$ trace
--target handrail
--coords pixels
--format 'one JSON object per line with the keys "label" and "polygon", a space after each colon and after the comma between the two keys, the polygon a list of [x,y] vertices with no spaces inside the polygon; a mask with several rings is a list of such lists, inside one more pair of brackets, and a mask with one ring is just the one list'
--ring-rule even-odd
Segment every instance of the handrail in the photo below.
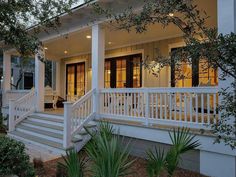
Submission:
{"label": "handrail", "polygon": [[72,136],[81,130],[85,124],[86,124],[94,118],[95,113],[93,107],[94,102],[95,100],[95,96],[96,90],[94,89],[87,93],[77,101],[75,103],[67,102],[64,103],[64,127],[63,140],[63,144],[64,148],[68,148],[70,145]]}
{"label": "handrail", "polygon": [[23,97],[24,96],[30,92],[32,90],[7,90],[3,95],[3,105],[5,106],[9,106],[9,100],[16,100]]}
{"label": "handrail", "polygon": [[102,89],[101,88],[100,93],[129,93],[146,92],[152,93],[157,92],[163,93],[170,92],[168,93],[176,92],[183,93],[187,92],[200,93],[218,93],[218,87],[193,87],[179,88],[169,87],[171,88],[159,87],[157,88],[119,88],[113,89],[115,88]]}
{"label": "handrail", "polygon": [[33,88],[30,92],[17,100],[10,100],[9,105],[9,131],[13,131],[14,130],[16,125],[23,120],[31,113],[34,111],[35,111],[35,96],[36,94],[34,89]]}

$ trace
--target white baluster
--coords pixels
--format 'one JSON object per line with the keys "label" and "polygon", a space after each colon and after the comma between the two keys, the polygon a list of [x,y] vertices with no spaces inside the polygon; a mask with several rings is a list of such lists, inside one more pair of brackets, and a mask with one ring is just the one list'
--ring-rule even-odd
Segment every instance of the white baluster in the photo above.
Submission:
{"label": "white baluster", "polygon": [[205,95],[201,94],[201,123],[204,123],[204,96]]}
{"label": "white baluster", "polygon": [[210,124],[210,96],[211,95],[207,94],[207,123]]}
{"label": "white baluster", "polygon": [[193,109],[192,97],[192,93],[190,93],[189,97],[190,95],[190,122],[194,122],[192,120],[193,115],[193,111],[192,113]]}
{"label": "white baluster", "polygon": [[149,97],[149,93],[147,91],[146,89],[144,95],[145,93],[145,119],[146,117],[145,124],[148,125],[149,124],[149,120],[148,122],[149,118],[150,108]]}

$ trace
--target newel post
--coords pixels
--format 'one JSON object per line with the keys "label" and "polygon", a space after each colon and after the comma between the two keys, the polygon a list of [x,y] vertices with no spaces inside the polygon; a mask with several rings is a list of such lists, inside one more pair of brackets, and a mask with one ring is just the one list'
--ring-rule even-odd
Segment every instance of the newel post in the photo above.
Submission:
{"label": "newel post", "polygon": [[150,107],[149,97],[149,94],[147,90],[144,91],[145,106],[145,125],[148,125],[149,124],[149,120],[148,122],[149,119]]}
{"label": "newel post", "polygon": [[15,100],[11,100],[13,99],[9,100],[9,120],[8,129],[9,127],[8,131],[11,132],[15,130],[15,119],[14,121],[15,113]]}
{"label": "newel post", "polygon": [[64,102],[64,122],[63,137],[63,147],[66,149],[70,147],[71,141],[71,127],[72,111],[72,107],[73,103],[69,102]]}

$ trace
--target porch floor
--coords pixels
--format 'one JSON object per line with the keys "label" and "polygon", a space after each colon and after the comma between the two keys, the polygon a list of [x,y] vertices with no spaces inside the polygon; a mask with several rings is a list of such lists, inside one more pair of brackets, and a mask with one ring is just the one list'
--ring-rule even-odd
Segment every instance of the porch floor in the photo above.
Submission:
{"label": "porch floor", "polygon": [[63,116],[64,114],[64,108],[50,109],[52,108],[45,108],[44,113],[48,114],[57,115]]}

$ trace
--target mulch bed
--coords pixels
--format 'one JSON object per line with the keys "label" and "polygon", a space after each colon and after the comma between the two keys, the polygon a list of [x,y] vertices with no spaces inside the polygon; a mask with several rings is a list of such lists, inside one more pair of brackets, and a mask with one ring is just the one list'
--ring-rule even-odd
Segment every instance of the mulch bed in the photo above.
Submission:
{"label": "mulch bed", "polygon": [[[56,173],[57,163],[59,162],[63,162],[63,159],[61,158],[50,161],[46,162],[45,162],[43,166],[44,166],[43,169],[41,168],[37,170],[38,169],[36,169],[38,177],[56,177]],[[126,177],[148,177],[147,173],[146,172],[146,160],[139,158],[130,156],[131,160],[135,158],[136,160],[131,169],[131,170],[135,173]],[[180,168],[176,170],[174,177],[207,177],[198,173],[197,173],[182,169],[181,170]],[[163,177],[167,177],[166,173],[160,176]],[[88,177],[90,177],[89,174]]]}

